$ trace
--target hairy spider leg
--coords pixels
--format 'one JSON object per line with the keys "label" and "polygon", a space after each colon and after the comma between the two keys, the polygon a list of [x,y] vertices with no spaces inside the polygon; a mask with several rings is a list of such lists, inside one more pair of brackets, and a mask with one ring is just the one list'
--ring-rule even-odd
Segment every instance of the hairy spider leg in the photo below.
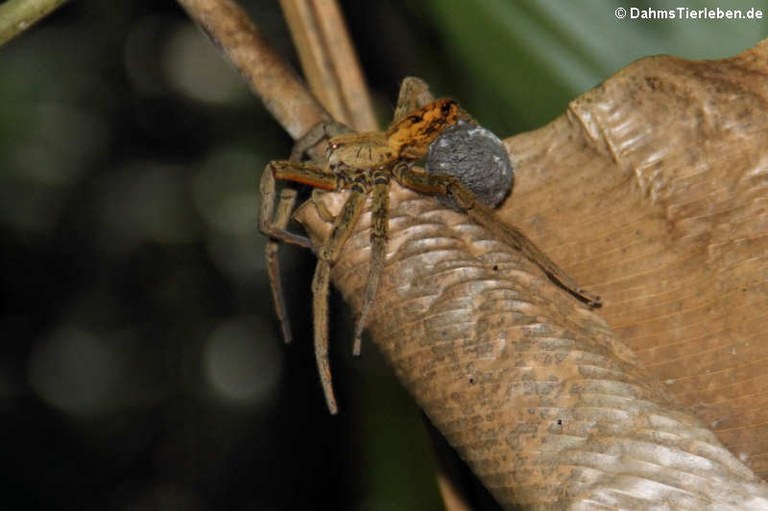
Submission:
{"label": "hairy spider leg", "polygon": [[492,232],[506,244],[520,251],[533,262],[555,283],[591,307],[600,307],[601,299],[582,288],[528,238],[520,231],[514,227],[498,220],[493,209],[476,200],[471,192],[454,176],[427,173],[421,169],[415,170],[406,165],[398,165],[393,170],[393,174],[398,182],[402,185],[423,194],[439,196],[452,196],[457,204],[472,219]]}
{"label": "hairy spider leg", "polygon": [[334,121],[328,122],[324,121],[315,125],[294,144],[289,162],[271,162],[265,167],[260,182],[260,190],[262,201],[260,215],[260,231],[269,237],[265,247],[265,258],[272,295],[282,335],[285,343],[292,343],[292,333],[280,277],[279,254],[280,242],[285,242],[305,248],[313,249],[309,238],[288,231],[288,226],[296,203],[297,191],[290,187],[281,189],[275,213],[275,198],[276,192],[275,171],[280,172],[284,167],[299,165],[303,155],[324,139],[349,131],[347,127]]}
{"label": "hairy spider leg", "polygon": [[328,408],[331,414],[336,414],[338,410],[333,390],[328,353],[329,349],[328,332],[328,297],[330,285],[330,271],[338,257],[341,249],[348,239],[361,214],[367,198],[367,189],[362,183],[356,182],[351,185],[351,193],[344,204],[341,212],[335,220],[330,235],[318,255],[318,262],[312,284],[313,302],[314,342],[316,361],[323,390]]}
{"label": "hairy spider leg", "polygon": [[381,168],[373,170],[372,177],[372,196],[370,237],[371,247],[371,257],[369,273],[365,290],[363,303],[358,317],[356,321],[353,346],[353,355],[357,356],[361,353],[362,339],[362,333],[365,327],[368,313],[375,299],[386,254],[388,234],[389,192],[390,170]]}
{"label": "hairy spider leg", "polygon": [[311,248],[311,244],[308,238],[289,232],[287,228],[295,204],[296,190],[292,188],[284,188],[281,192],[276,214],[274,211],[275,181],[271,163],[268,164],[263,173],[260,183],[260,189],[262,200],[260,216],[260,230],[269,237],[265,247],[265,260],[272,294],[278,320],[285,344],[293,340],[286,306],[283,296],[280,274],[278,253],[281,241],[307,248]]}
{"label": "hairy spider leg", "polygon": [[289,344],[292,340],[292,333],[280,276],[278,251],[279,253],[280,242],[286,242],[305,248],[312,248],[310,240],[304,236],[293,233],[287,230],[295,204],[297,192],[292,188],[282,188],[275,213],[275,176],[282,180],[305,182],[324,189],[333,189],[338,181],[335,176],[327,174],[317,167],[285,161],[273,161],[268,164],[263,173],[260,184],[262,199],[260,218],[260,230],[270,238],[265,247],[265,258],[271,290],[278,320],[284,341]]}
{"label": "hairy spider leg", "polygon": [[[328,297],[330,282],[330,270],[337,259],[340,251],[348,239],[359,218],[365,204],[369,187],[366,175],[357,175],[351,182],[344,175],[313,164],[302,164],[284,160],[270,162],[266,172],[272,175],[272,186],[275,179],[307,184],[315,188],[329,191],[347,189],[352,190],[334,222],[330,235],[318,254],[318,262],[312,284],[313,304],[314,342],[316,361],[323,391],[330,413],[335,415],[338,410],[332,386],[332,380],[328,355]],[[277,238],[285,240],[285,233],[275,230],[275,225],[271,225],[262,230]],[[274,188],[270,189],[268,177],[266,181],[265,197],[274,194]],[[271,206],[263,205],[262,213],[268,215],[264,218],[271,218]],[[273,284],[273,292],[281,286]]]}
{"label": "hairy spider leg", "polygon": [[290,243],[305,248],[312,248],[311,242],[307,237],[287,231],[287,226],[295,203],[296,193],[294,189],[286,188],[281,191],[276,209],[275,204],[276,187],[275,176],[282,164],[295,165],[286,161],[274,161],[267,164],[260,181],[260,192],[262,199],[259,223],[262,233],[274,240]]}
{"label": "hairy spider leg", "polygon": [[[389,192],[390,169],[378,169],[373,172],[372,183],[371,230],[371,257],[369,274],[366,284],[363,303],[355,325],[353,348],[353,355],[357,356],[361,354],[362,340],[362,333],[365,328],[368,314],[374,302],[378,288],[382,269],[385,261],[388,235]],[[421,109],[435,101],[427,83],[417,77],[406,77],[401,85],[391,125],[399,125],[409,112]]]}
{"label": "hairy spider leg", "polygon": [[273,161],[267,164],[261,178],[260,185],[260,191],[262,198],[260,217],[260,229],[263,233],[271,238],[300,246],[304,248],[313,248],[308,238],[288,231],[287,226],[296,201],[296,190],[290,188],[282,189],[278,205],[276,217],[274,213],[276,188],[275,179],[297,182],[326,190],[332,190],[337,185],[332,173],[325,171],[319,166],[300,163],[302,155],[322,140],[341,130],[349,130],[345,126],[335,123],[321,122],[315,126],[296,143],[293,149],[289,160]]}
{"label": "hairy spider leg", "polygon": [[392,123],[395,124],[402,120],[408,113],[421,108],[435,101],[435,99],[431,92],[427,83],[419,78],[415,77],[406,77],[403,81],[400,88]]}

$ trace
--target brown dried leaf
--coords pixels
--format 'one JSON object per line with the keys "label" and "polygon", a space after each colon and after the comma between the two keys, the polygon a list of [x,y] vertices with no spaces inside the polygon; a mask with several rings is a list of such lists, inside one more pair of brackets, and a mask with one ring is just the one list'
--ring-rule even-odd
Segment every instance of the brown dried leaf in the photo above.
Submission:
{"label": "brown dried leaf", "polygon": [[[607,303],[603,312],[616,328],[615,334],[602,319],[553,284],[531,263],[460,214],[443,209],[435,200],[395,187],[391,196],[390,244],[382,286],[371,319],[370,334],[426,413],[504,506],[529,505],[536,509],[645,508],[667,504],[680,509],[768,509],[768,489],[693,416],[682,408],[620,338],[650,361],[657,374],[681,374],[683,364],[699,379],[706,353],[713,364],[730,362],[718,341],[727,327],[740,337],[745,385],[763,380],[748,369],[762,357],[756,344],[761,334],[743,325],[745,317],[759,322],[765,308],[764,220],[760,194],[762,149],[741,147],[744,138],[764,141],[765,83],[765,45],[732,60],[696,64],[666,57],[640,61],[573,103],[567,114],[545,128],[506,141],[518,164],[519,186],[500,214],[525,230],[584,285],[601,293]],[[369,247],[366,215],[351,238],[333,273],[334,282],[356,311],[360,306],[368,267]],[[328,234],[328,226],[309,202],[297,214],[318,243]],[[688,400],[693,391],[719,396],[702,385],[692,386],[681,376],[679,398]],[[702,339],[694,356],[679,358],[693,338]],[[343,197],[326,193],[323,206],[334,211]],[[729,257],[742,246],[750,249],[741,259]],[[734,372],[728,383],[736,381],[738,368],[711,365]],[[762,229],[743,226],[762,221]]]}
{"label": "brown dried leaf", "polygon": [[600,313],[612,327],[618,339],[631,348],[675,397],[694,411],[740,459],[765,478],[768,472],[768,289],[768,41],[728,60],[695,62],[665,56],[640,60],[571,103],[567,113],[541,130],[509,138],[505,143],[519,166],[516,192],[500,211],[503,218],[518,225],[567,268],[579,283],[602,294],[605,305]]}

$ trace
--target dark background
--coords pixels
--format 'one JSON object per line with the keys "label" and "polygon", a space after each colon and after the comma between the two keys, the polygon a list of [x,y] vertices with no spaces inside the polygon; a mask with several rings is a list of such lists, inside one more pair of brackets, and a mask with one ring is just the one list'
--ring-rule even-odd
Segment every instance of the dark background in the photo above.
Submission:
{"label": "dark background", "polygon": [[[263,264],[264,238],[257,232],[258,179],[267,160],[286,157],[292,143],[173,1],[73,1],[0,51],[0,220],[3,308],[0,320],[0,510],[96,509],[147,510],[440,509],[429,441],[417,410],[395,381],[373,346],[366,344],[361,359],[350,357],[351,330],[346,307],[335,297],[332,312],[333,369],[342,413],[328,416],[315,373],[309,303],[312,255],[285,248],[282,260],[296,342],[288,347],[279,340]],[[438,94],[450,95],[501,136],[541,126],[564,111],[569,101],[638,57],[668,52],[688,58],[719,58],[735,54],[764,38],[768,24],[763,22],[616,21],[616,6],[671,8],[664,1],[627,4],[611,1],[533,2],[494,0],[364,1],[342,2],[383,122],[389,117],[401,78],[411,74],[427,79]],[[243,4],[287,60],[296,61],[276,2],[244,0]],[[730,2],[729,7],[768,9],[766,2]],[[690,0],[689,8],[717,6]]]}

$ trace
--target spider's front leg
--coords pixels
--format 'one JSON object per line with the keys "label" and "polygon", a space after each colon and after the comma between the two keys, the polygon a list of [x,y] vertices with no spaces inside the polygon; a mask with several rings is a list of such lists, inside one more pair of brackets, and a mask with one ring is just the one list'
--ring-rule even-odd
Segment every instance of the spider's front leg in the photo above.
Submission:
{"label": "spider's front leg", "polygon": [[275,179],[303,182],[312,181],[316,186],[326,189],[334,189],[339,183],[334,175],[326,173],[322,168],[288,161],[273,161],[268,164],[263,173],[260,184],[260,191],[262,200],[260,216],[260,230],[270,238],[265,246],[265,260],[276,313],[284,341],[288,344],[293,340],[281,283],[278,252],[281,241],[312,249],[312,245],[308,238],[288,231],[287,227],[294,209],[297,191],[293,188],[283,188],[275,211]]}
{"label": "spider's front leg", "polygon": [[402,120],[408,113],[423,107],[434,101],[435,99],[431,92],[427,83],[421,79],[416,77],[406,77],[403,81],[400,88],[392,123],[394,124]]}
{"label": "spider's front leg", "polygon": [[385,260],[388,236],[389,202],[389,180],[390,173],[389,169],[375,169],[372,174],[372,196],[370,237],[371,245],[371,255],[369,275],[366,284],[363,303],[358,317],[356,321],[353,348],[353,355],[358,356],[361,351],[363,329],[365,328],[367,316],[375,298],[379,283],[381,271]]}
{"label": "spider's front leg", "polygon": [[[352,180],[343,172],[335,172],[324,167],[287,161],[273,161],[268,164],[262,182],[262,193],[263,197],[261,227],[265,234],[283,241],[293,242],[292,234],[277,228],[281,226],[280,222],[287,224],[292,208],[278,207],[278,213],[273,219],[274,200],[274,183],[276,179],[306,184],[318,189],[330,191],[351,188],[351,193],[339,215],[335,220],[330,236],[318,253],[318,261],[312,285],[313,295],[314,341],[316,359],[321,382],[328,407],[332,415],[338,412],[332,387],[330,367],[328,359],[328,299],[330,270],[344,244],[347,240],[356,224],[365,203],[368,185],[362,177]],[[276,269],[270,271],[270,279],[279,319],[283,325],[283,332],[290,334],[287,328],[286,315],[279,282],[279,273]],[[311,246],[307,239],[307,246]],[[270,254],[268,245],[268,258]]]}
{"label": "spider's front leg", "polygon": [[266,167],[262,175],[260,186],[262,201],[260,217],[260,231],[273,239],[293,244],[306,248],[312,248],[308,238],[288,231],[287,226],[295,206],[296,190],[292,188],[284,188],[281,192],[275,213],[276,179],[300,183],[327,190],[337,189],[338,184],[335,175],[321,166],[310,163],[301,163],[302,157],[322,141],[342,133],[348,132],[349,128],[337,122],[320,122],[308,131],[294,146],[289,160],[271,161]]}
{"label": "spider's front leg", "polygon": [[[324,139],[349,131],[346,126],[333,122],[321,122],[308,131],[294,146],[289,161],[270,162],[263,171],[260,183],[261,204],[260,217],[260,230],[269,237],[265,250],[266,265],[276,311],[284,341],[290,344],[292,335],[281,284],[278,253],[280,242],[285,242],[305,248],[312,248],[309,238],[288,231],[288,225],[295,207],[297,192],[294,188],[288,187],[282,189],[275,209],[276,184],[275,179],[277,173],[281,179],[303,182],[302,174],[307,173],[313,176],[320,173],[321,189],[336,185],[331,175],[319,171],[317,167],[300,163],[303,156]],[[294,168],[294,173],[287,172],[288,168]],[[292,175],[298,179],[291,179]]]}
{"label": "spider's front leg", "polygon": [[353,182],[351,186],[351,192],[342,209],[341,213],[336,217],[330,234],[325,244],[318,254],[318,262],[312,284],[313,302],[314,342],[316,360],[323,390],[328,407],[331,414],[336,414],[338,410],[332,386],[332,380],[328,355],[328,297],[330,285],[330,272],[339,255],[342,248],[348,239],[362,212],[367,196],[367,187],[361,182]]}
{"label": "spider's front leg", "polygon": [[273,166],[276,162],[271,162],[264,169],[260,183],[261,204],[260,219],[260,229],[262,233],[269,237],[265,247],[265,261],[277,317],[285,344],[293,340],[281,283],[278,253],[280,242],[286,242],[306,248],[312,248],[308,238],[289,232],[287,228],[294,208],[296,197],[296,190],[292,188],[282,188],[275,215],[275,180]]}
{"label": "spider's front leg", "polygon": [[294,209],[297,193],[294,188],[282,188],[275,213],[275,179],[279,179],[297,182],[314,182],[316,186],[326,189],[333,189],[339,183],[334,175],[326,172],[322,168],[290,161],[274,161],[267,164],[260,182],[261,205],[260,218],[260,229],[269,239],[265,247],[265,260],[276,313],[284,341],[289,344],[292,340],[292,333],[286,305],[283,295],[278,254],[280,242],[285,242],[305,248],[313,248],[307,237],[290,232],[287,228]]}
{"label": "spider's front leg", "polygon": [[457,177],[449,175],[433,174],[414,170],[408,166],[400,165],[392,171],[399,183],[418,192],[439,197],[450,197],[455,200],[457,206],[475,221],[495,234],[507,245],[520,251],[533,262],[555,283],[591,307],[598,307],[602,304],[600,298],[582,288],[528,238],[516,228],[498,220],[493,209],[478,201]]}

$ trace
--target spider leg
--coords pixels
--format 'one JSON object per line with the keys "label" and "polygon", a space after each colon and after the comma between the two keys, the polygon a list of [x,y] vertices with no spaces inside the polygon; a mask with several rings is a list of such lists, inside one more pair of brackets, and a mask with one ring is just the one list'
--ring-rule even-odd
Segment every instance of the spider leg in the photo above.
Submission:
{"label": "spider leg", "polygon": [[260,184],[260,191],[262,199],[260,218],[260,230],[269,237],[265,250],[266,265],[277,316],[284,342],[289,343],[293,340],[281,283],[278,253],[281,241],[307,248],[313,248],[308,238],[288,231],[287,227],[293,211],[296,199],[296,190],[292,188],[282,188],[275,213],[275,177],[282,179],[301,182],[308,181],[322,188],[331,189],[342,184],[341,179],[319,167],[287,161],[277,161],[269,163],[263,172]]}
{"label": "spider leg", "polygon": [[[518,249],[537,265],[548,277],[571,294],[591,307],[598,307],[602,305],[601,298],[582,288],[526,236],[514,226],[499,221],[493,209],[479,202],[470,203],[465,199],[457,198],[457,202],[465,209],[470,217],[493,232],[508,244]],[[470,193],[466,189],[461,193]],[[451,194],[456,198],[456,194]]]}
{"label": "spider leg", "polygon": [[[284,341],[287,344],[291,343],[293,338],[282,286],[278,254],[280,242],[273,238],[269,238],[265,247],[265,253],[266,265],[274,304],[278,320]],[[274,226],[287,233],[287,226],[289,222],[295,201],[296,193],[295,189],[285,189],[281,194],[280,202],[277,215],[274,220]]]}
{"label": "spider leg", "polygon": [[392,123],[395,124],[404,118],[410,112],[425,106],[435,100],[431,92],[427,83],[421,79],[416,77],[406,77],[403,81],[400,88]]}
{"label": "spider leg", "polygon": [[388,227],[389,199],[389,171],[384,169],[377,169],[373,171],[372,184],[371,231],[370,237],[371,243],[371,257],[369,274],[366,284],[363,302],[360,313],[356,321],[353,348],[353,355],[358,356],[361,351],[363,329],[365,328],[367,316],[374,301],[380,280],[380,276],[386,254]]}
{"label": "spider leg", "polygon": [[330,271],[339,254],[341,249],[349,237],[362,211],[367,197],[365,187],[360,183],[354,183],[350,194],[343,207],[341,212],[334,222],[330,235],[318,255],[318,262],[312,284],[313,300],[314,341],[316,361],[321,382],[327,405],[331,414],[337,414],[337,407],[332,386],[332,380],[328,355],[329,346],[328,337],[328,298],[330,282]]}
{"label": "spider leg", "polygon": [[287,226],[296,201],[296,191],[290,188],[282,189],[275,216],[275,179],[301,183],[326,190],[335,190],[343,185],[334,173],[317,165],[300,163],[301,157],[322,140],[343,132],[350,131],[348,127],[334,121],[323,121],[314,126],[295,143],[290,160],[274,161],[269,163],[262,174],[260,189],[262,200],[260,219],[260,230],[269,237],[305,248],[312,248],[309,238],[287,231]]}
{"label": "spider leg", "polygon": [[292,149],[291,155],[289,159],[293,162],[300,162],[305,154],[309,153],[312,148],[313,148],[323,140],[328,139],[334,136],[352,131],[349,127],[336,121],[321,121],[308,130],[302,137],[297,140]]}
{"label": "spider leg", "polygon": [[277,208],[277,212],[275,215],[275,197],[276,193],[275,174],[279,165],[286,162],[270,162],[263,171],[260,183],[260,193],[262,198],[260,216],[260,229],[262,233],[273,239],[297,245],[304,248],[311,248],[311,244],[308,238],[288,231],[287,226],[295,202],[296,190],[288,188],[282,190]]}
{"label": "spider leg", "polygon": [[499,221],[493,209],[476,200],[473,195],[461,182],[457,177],[416,171],[405,165],[398,165],[393,170],[393,174],[401,184],[418,192],[436,196],[452,196],[459,207],[463,210],[474,220],[490,230],[508,245],[520,251],[533,262],[554,282],[591,307],[598,307],[602,304],[600,298],[583,289],[528,238],[516,228],[508,224]]}
{"label": "spider leg", "polygon": [[281,283],[278,253],[281,241],[286,241],[307,248],[311,246],[308,239],[288,231],[287,227],[295,204],[296,190],[292,188],[284,188],[281,192],[276,214],[274,214],[275,192],[275,182],[272,167],[268,165],[263,172],[260,184],[260,191],[262,200],[260,216],[260,230],[269,236],[265,249],[265,260],[274,304],[284,343],[289,343],[293,340]]}

